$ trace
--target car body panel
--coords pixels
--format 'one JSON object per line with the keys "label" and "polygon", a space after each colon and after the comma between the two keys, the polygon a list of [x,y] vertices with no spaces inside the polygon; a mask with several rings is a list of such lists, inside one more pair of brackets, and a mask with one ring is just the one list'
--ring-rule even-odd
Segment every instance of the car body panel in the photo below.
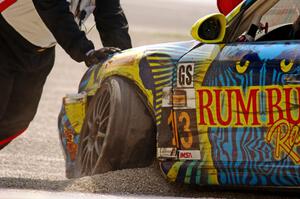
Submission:
{"label": "car body panel", "polygon": [[[96,92],[103,81],[113,76],[119,76],[135,84],[146,100],[146,105],[153,114],[157,129],[157,156],[162,173],[169,181],[182,183],[202,185],[235,185],[258,186],[300,186],[300,105],[300,60],[300,41],[288,41],[252,42],[243,43],[231,42],[227,44],[202,44],[196,41],[191,41],[147,46],[131,49],[115,55],[106,61],[89,69],[83,77],[80,84],[78,94],[65,97],[59,120],[59,126],[60,136],[66,157],[66,167],[72,169],[75,164],[77,148],[80,141],[80,130],[84,121],[86,109],[92,97]],[[245,0],[240,4],[226,17],[227,23],[232,22],[241,13],[260,0]]]}
{"label": "car body panel", "polygon": [[[72,157],[75,157],[79,141],[79,130],[82,126],[85,114],[82,112],[82,108],[76,108],[77,106],[82,107],[86,107],[88,102],[87,97],[88,96],[93,96],[99,87],[102,80],[112,75],[118,75],[132,80],[141,90],[148,100],[147,101],[155,113],[156,121],[157,125],[160,125],[162,116],[161,106],[162,100],[162,88],[170,86],[174,73],[171,66],[166,74],[166,69],[159,69],[159,67],[164,67],[163,64],[155,69],[152,71],[157,74],[152,77],[149,84],[146,77],[143,82],[141,78],[146,74],[143,69],[149,68],[150,65],[157,67],[157,60],[162,60],[169,59],[169,60],[175,68],[177,60],[200,42],[195,41],[191,41],[189,42],[182,42],[147,46],[131,49],[113,57],[104,63],[90,68],[85,74],[82,79],[79,86],[79,91],[80,97],[75,96],[75,100],[70,104],[65,103],[65,98],[59,117],[58,125],[64,151],[68,151],[65,153],[67,162],[74,162],[74,158],[70,158],[70,153],[73,153]],[[227,17],[227,22],[230,22],[242,10],[254,2],[254,0],[246,0],[231,12]],[[165,84],[160,86],[160,90],[158,93],[153,87],[154,80],[153,77],[158,77],[158,85],[162,80]],[[81,115],[76,120],[70,121],[73,116],[71,115]],[[66,107],[70,107],[68,113],[66,112]],[[81,97],[84,92],[87,96]],[[172,70],[172,76],[168,75]],[[140,61],[144,58],[147,61]],[[144,67],[145,63],[149,67]],[[158,98],[154,100],[154,95]],[[83,100],[86,104],[81,104]],[[140,71],[142,71],[142,75],[140,76]],[[167,57],[163,56],[167,53]],[[169,137],[167,135],[166,141]],[[67,131],[66,135],[63,134]],[[74,103],[78,105],[73,105]]]}
{"label": "car body panel", "polygon": [[58,125],[61,141],[65,154],[67,167],[72,168],[75,166],[75,160],[79,142],[80,142],[80,131],[84,121],[86,109],[90,99],[96,92],[102,81],[112,76],[118,76],[126,78],[137,86],[147,99],[146,103],[148,104],[149,108],[153,112],[157,125],[160,125],[161,121],[161,117],[162,89],[167,86],[171,86],[174,72],[172,72],[176,69],[177,61],[184,55],[200,43],[196,41],[185,41],[187,42],[169,43],[149,46],[131,49],[119,54],[115,55],[103,63],[92,67],[85,74],[80,82],[78,94],[68,96],[64,98],[60,116],[59,114]]}
{"label": "car body panel", "polygon": [[[177,71],[184,71],[177,73],[177,77],[172,91],[173,97],[173,102],[171,107],[167,105],[167,103],[163,102],[163,115],[164,115],[161,128],[161,132],[165,132],[162,134],[171,134],[167,132],[167,123],[171,128],[173,138],[168,142],[160,137],[158,137],[158,158],[162,160],[161,165],[162,170],[170,181],[175,181],[179,182],[179,177],[182,181],[181,182],[187,183],[188,181],[185,176],[184,179],[180,178],[181,174],[181,170],[185,165],[186,162],[191,162],[192,165],[200,167],[199,162],[201,158],[201,167],[207,168],[202,171],[208,174],[203,174],[203,176],[207,177],[208,184],[218,184],[217,176],[217,172],[213,164],[212,155],[210,155],[211,147],[207,134],[199,133],[199,129],[197,122],[197,112],[196,105],[197,99],[195,96],[194,88],[202,84],[205,76],[205,73],[208,69],[224,45],[202,45],[185,55],[179,62],[177,66]],[[193,65],[192,68],[193,77],[192,81],[184,82],[184,79],[189,77],[187,70],[180,70],[181,67],[186,68],[190,65],[189,64]],[[177,95],[181,95],[184,90],[185,97],[181,99],[187,101],[184,103],[178,103],[174,98],[178,99]],[[174,156],[180,159],[190,159],[186,161],[168,161],[169,157],[174,159]],[[167,148],[175,148],[182,150],[174,154],[174,150],[170,150],[171,154],[167,154]],[[194,168],[190,167],[186,173],[190,174]],[[195,156],[200,158],[196,161],[190,161],[196,157]],[[163,101],[170,101],[168,98]],[[184,58],[188,55],[189,59]],[[179,80],[182,76],[183,81]]]}
{"label": "car body panel", "polygon": [[[197,117],[192,121],[197,123],[197,129],[192,131],[191,119],[182,120],[177,119],[177,123],[184,122],[183,127],[177,129],[180,142],[189,140],[194,141],[187,149],[183,144],[179,144],[179,159],[183,153],[182,160],[168,160],[160,162],[162,170],[170,181],[193,184],[249,185],[264,186],[268,185],[295,186],[300,185],[300,177],[299,173],[300,165],[299,131],[300,111],[299,107],[300,93],[299,79],[300,69],[300,51],[299,53],[300,42],[294,41],[290,43],[261,42],[226,45],[211,64],[206,68],[202,66],[201,48],[206,49],[208,45],[204,45],[190,52],[181,59],[178,63],[190,63],[195,65],[194,75],[195,109]],[[180,112],[185,111],[190,118],[195,117],[189,107],[181,108]],[[194,154],[190,150],[199,150],[199,160],[193,160]],[[194,131],[198,132],[199,140],[193,135]],[[204,68],[203,72],[198,68]],[[187,135],[186,129],[190,130]],[[194,59],[200,57],[198,61]]]}
{"label": "car body panel", "polygon": [[234,17],[235,17],[240,13],[248,8],[254,3],[258,0],[245,0],[242,2],[227,15],[226,14],[227,23],[230,23]]}

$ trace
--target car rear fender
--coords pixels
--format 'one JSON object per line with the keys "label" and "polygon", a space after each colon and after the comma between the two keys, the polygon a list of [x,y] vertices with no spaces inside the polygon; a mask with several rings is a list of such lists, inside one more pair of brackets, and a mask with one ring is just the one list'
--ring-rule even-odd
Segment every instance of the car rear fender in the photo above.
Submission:
{"label": "car rear fender", "polygon": [[160,111],[159,107],[160,107],[162,88],[172,84],[173,70],[175,70],[177,62],[187,53],[200,43],[196,41],[188,41],[184,42],[170,43],[134,48],[115,55],[103,63],[95,66],[88,70],[81,80],[78,93],[86,92],[88,96],[93,96],[96,92],[102,82],[106,79],[112,76],[120,76],[134,83],[145,97],[150,108],[157,115],[156,120],[159,120],[159,116],[158,112]]}
{"label": "car rear fender", "polygon": [[83,77],[80,83],[78,93],[73,95],[69,95],[64,98],[61,112],[58,121],[58,126],[62,144],[66,156],[67,167],[71,168],[75,161],[81,128],[85,119],[85,111],[88,106],[91,97],[94,96],[103,81],[112,76],[119,76],[134,84],[138,89],[142,99],[154,118],[157,125],[161,123],[161,117],[162,89],[166,86],[172,85],[174,70],[176,71],[176,64],[183,56],[200,43],[192,40],[187,42],[171,43],[148,46],[127,50],[115,55],[104,62],[89,68]]}

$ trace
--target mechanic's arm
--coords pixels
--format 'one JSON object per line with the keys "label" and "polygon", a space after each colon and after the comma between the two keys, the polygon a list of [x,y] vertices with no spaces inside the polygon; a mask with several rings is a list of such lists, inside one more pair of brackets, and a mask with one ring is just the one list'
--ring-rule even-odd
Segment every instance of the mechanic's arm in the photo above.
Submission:
{"label": "mechanic's arm", "polygon": [[80,31],[78,26],[74,20],[73,14],[69,10],[69,3],[65,0],[32,0],[40,16],[46,25],[52,33],[57,41],[70,56],[75,60],[79,62],[84,61],[85,56],[87,52],[91,51],[94,47],[93,43],[87,39],[84,32]]}
{"label": "mechanic's arm", "polygon": [[132,47],[131,40],[128,31],[128,23],[120,4],[120,0],[96,0],[96,8],[94,12],[95,19],[97,28],[99,32],[103,46],[112,46],[117,47],[121,49],[127,49]]}
{"label": "mechanic's arm", "polygon": [[74,19],[73,14],[69,10],[69,3],[65,0],[32,0],[40,16],[46,25],[55,37],[57,41],[70,56],[75,60],[79,62],[84,61],[88,67],[98,63],[104,59],[108,57],[109,54],[114,53],[119,51],[119,49],[113,48],[103,48],[96,51],[95,52],[93,43],[87,39],[85,33],[80,30]]}

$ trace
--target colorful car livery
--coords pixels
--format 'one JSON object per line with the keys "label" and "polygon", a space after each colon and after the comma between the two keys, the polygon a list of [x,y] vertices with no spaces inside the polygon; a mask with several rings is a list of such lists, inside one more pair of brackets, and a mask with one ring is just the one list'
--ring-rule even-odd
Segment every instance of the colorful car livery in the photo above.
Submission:
{"label": "colorful car livery", "polygon": [[[59,118],[59,127],[61,140],[66,157],[67,177],[76,177],[95,174],[118,169],[139,167],[151,164],[156,153],[162,173],[169,180],[174,182],[201,185],[287,186],[298,186],[300,182],[300,71],[300,39],[296,35],[298,25],[300,4],[297,0],[245,0],[225,17],[221,14],[209,15],[196,22],[192,29],[193,41],[153,45],[127,50],[88,70],[81,81],[78,94],[66,97]],[[240,40],[247,37],[252,33],[253,40]]]}

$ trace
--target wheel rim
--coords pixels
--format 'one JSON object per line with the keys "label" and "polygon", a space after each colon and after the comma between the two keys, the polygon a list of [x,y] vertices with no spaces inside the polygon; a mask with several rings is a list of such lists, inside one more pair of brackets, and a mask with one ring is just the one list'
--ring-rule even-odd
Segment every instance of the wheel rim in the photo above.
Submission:
{"label": "wheel rim", "polygon": [[82,139],[81,143],[82,147],[80,158],[81,158],[81,173],[86,175],[90,175],[94,174],[97,169],[99,165],[99,160],[101,157],[101,151],[105,138],[108,124],[109,120],[110,108],[110,93],[108,88],[101,88],[102,91],[98,98],[96,98],[94,102],[92,107],[94,107],[90,114],[88,119],[87,117],[87,129],[82,135]]}

